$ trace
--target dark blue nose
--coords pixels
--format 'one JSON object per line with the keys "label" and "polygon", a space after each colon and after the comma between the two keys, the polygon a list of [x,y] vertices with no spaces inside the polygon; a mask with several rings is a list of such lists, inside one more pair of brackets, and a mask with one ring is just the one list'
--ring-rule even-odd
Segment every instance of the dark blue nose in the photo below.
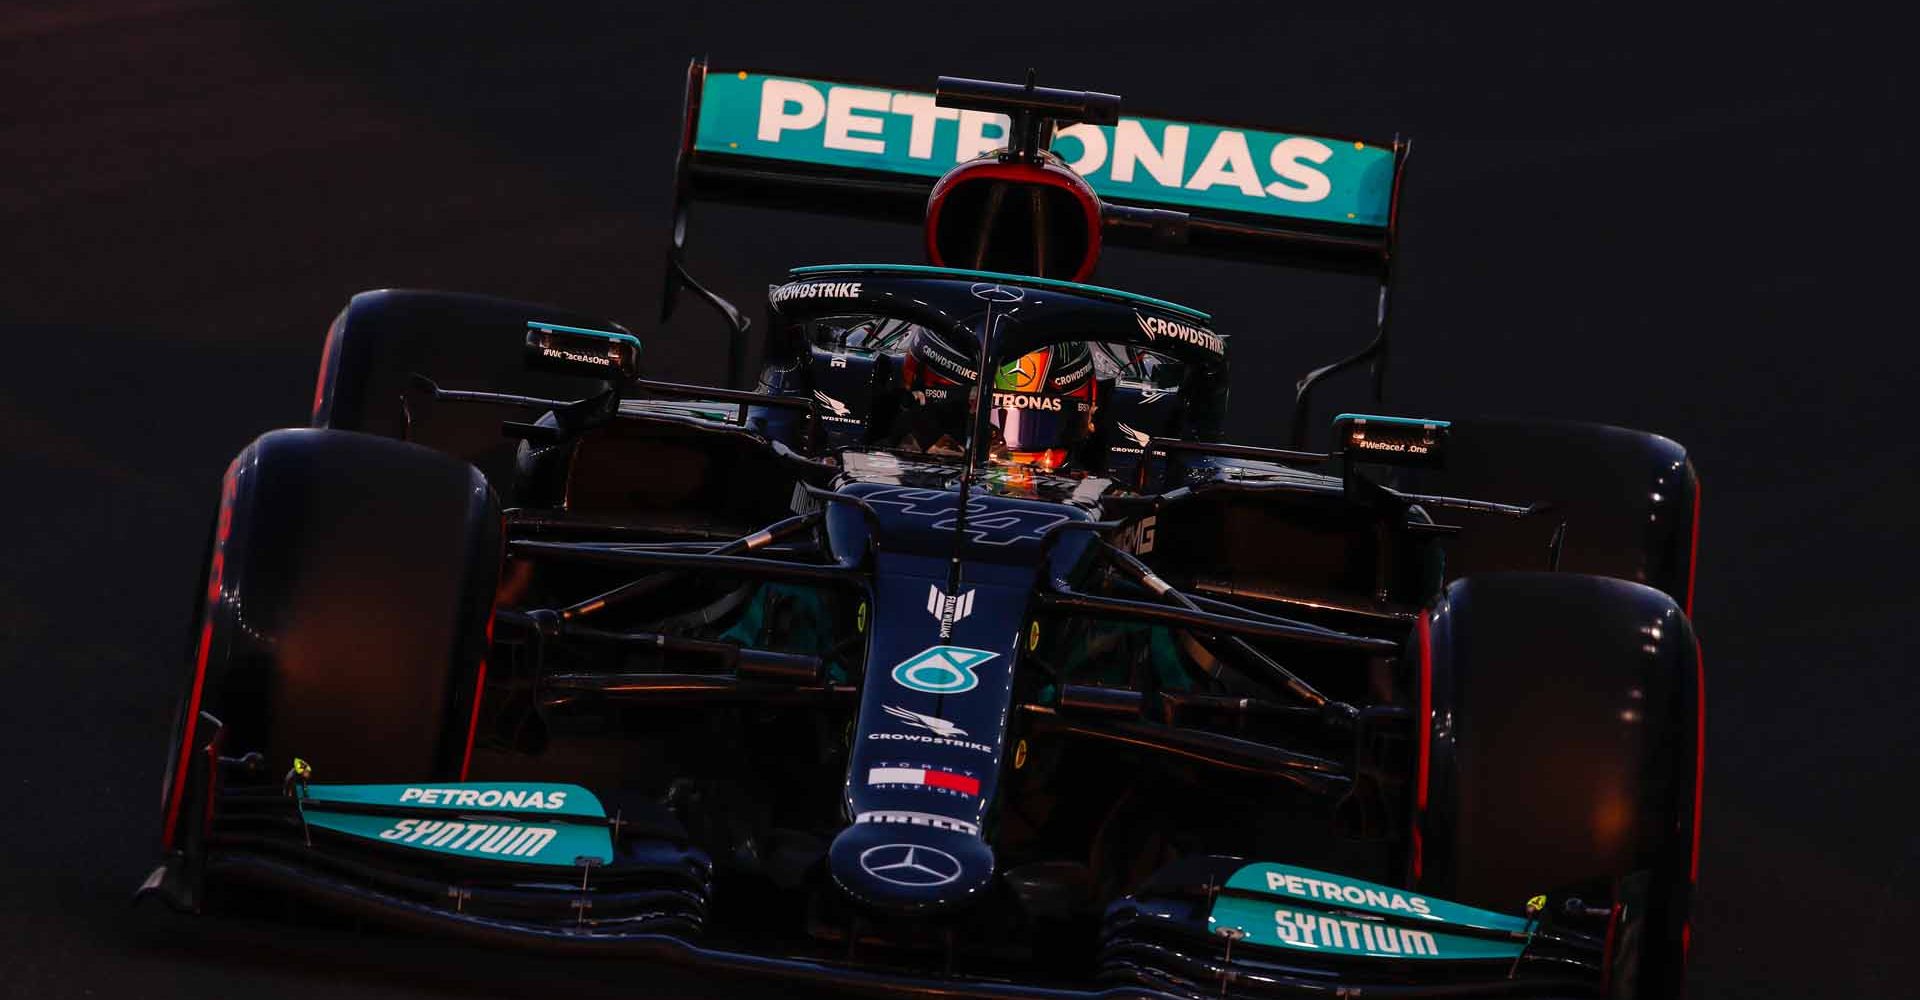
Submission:
{"label": "dark blue nose", "polygon": [[923,824],[939,817],[919,817],[910,813],[897,813],[858,823],[840,832],[829,850],[829,866],[836,883],[854,899],[872,906],[902,912],[915,913],[960,906],[980,897],[992,879],[995,856],[985,842],[970,834]]}

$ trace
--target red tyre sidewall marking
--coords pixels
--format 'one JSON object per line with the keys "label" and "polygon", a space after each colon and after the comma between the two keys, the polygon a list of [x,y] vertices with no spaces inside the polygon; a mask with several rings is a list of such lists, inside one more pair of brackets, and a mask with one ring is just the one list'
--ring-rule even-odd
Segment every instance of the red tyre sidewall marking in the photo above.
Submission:
{"label": "red tyre sidewall marking", "polygon": [[240,460],[236,459],[228,468],[223,479],[221,504],[209,566],[207,591],[203,596],[200,631],[195,658],[193,678],[189,690],[181,743],[178,747],[162,830],[163,851],[171,851],[174,846],[181,807],[190,766],[204,689],[205,676],[212,645],[214,615],[224,586],[225,548],[230,536]]}
{"label": "red tyre sidewall marking", "polygon": [[1415,814],[1411,834],[1410,874],[1413,886],[1417,887],[1423,876],[1424,853],[1423,830],[1429,797],[1432,727],[1432,668],[1431,611],[1421,613],[1417,621],[1417,639],[1420,674],[1419,678],[1420,702],[1416,722],[1418,727]]}

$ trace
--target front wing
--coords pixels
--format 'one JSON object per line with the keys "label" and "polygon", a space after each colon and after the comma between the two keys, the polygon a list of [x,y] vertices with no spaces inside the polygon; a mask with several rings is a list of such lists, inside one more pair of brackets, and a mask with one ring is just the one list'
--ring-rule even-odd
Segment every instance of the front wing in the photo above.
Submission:
{"label": "front wing", "polygon": [[200,818],[140,888],[180,909],[199,910],[209,881],[279,891],[388,925],[499,946],[570,955],[645,958],[864,993],[956,997],[1145,997],[1162,998],[1327,996],[1595,996],[1612,944],[1544,921],[1483,911],[1307,869],[1235,859],[1190,859],[1161,872],[1110,908],[1103,926],[1099,962],[1077,981],[1056,973],[1032,982],[1016,966],[954,970],[953,956],[846,947],[835,956],[801,945],[768,953],[709,933],[712,864],[668,813],[609,816],[591,792],[579,786],[480,782],[373,786],[307,785],[292,774],[284,785],[224,785],[222,772],[243,773],[249,762],[220,759],[217,721],[205,718],[211,741],[196,754],[188,793]]}

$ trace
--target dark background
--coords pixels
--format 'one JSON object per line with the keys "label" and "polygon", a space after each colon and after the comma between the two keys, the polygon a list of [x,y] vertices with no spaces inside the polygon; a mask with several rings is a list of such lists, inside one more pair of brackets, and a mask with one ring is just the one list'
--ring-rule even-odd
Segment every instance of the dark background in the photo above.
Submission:
{"label": "dark background", "polygon": [[[1695,978],[1701,996],[1897,995],[1911,992],[1920,849],[1907,818],[1916,782],[1914,614],[1916,357],[1900,241],[1908,144],[1892,25],[1853,20],[1834,4],[1748,5],[1726,15],[1605,7],[1399,14],[1369,3],[1100,5],[1068,13],[1033,4],[538,5],[37,0],[0,6],[0,496],[7,528],[0,550],[0,790],[0,995],[507,994],[559,983],[689,993],[691,981],[605,963],[582,970],[424,943],[175,918],[124,906],[156,850],[156,796],[200,548],[225,460],[256,433],[304,421],[324,325],[352,291],[379,286],[447,287],[552,302],[623,321],[641,334],[656,378],[718,380],[724,353],[718,325],[691,309],[662,330],[654,321],[684,65],[696,53],[728,64],[928,86],[937,73],[1013,78],[1036,65],[1043,83],[1120,92],[1138,109],[1364,134],[1413,136],[1390,413],[1571,417],[1649,429],[1687,444],[1705,482],[1696,621],[1707,655],[1709,752]],[[1372,307],[1366,283],[1113,252],[1099,280],[1210,309],[1235,340],[1236,436],[1259,444],[1282,441],[1281,398],[1298,372],[1360,342]],[[712,207],[695,219],[695,270],[758,314],[759,289],[796,263],[918,259],[914,230]]]}

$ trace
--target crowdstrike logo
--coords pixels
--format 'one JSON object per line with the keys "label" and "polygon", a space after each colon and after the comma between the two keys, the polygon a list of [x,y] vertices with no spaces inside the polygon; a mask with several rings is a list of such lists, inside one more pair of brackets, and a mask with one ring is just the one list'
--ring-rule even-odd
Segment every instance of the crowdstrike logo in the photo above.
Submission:
{"label": "crowdstrike logo", "polygon": [[1137,429],[1124,422],[1119,422],[1117,426],[1119,431],[1126,437],[1133,441],[1138,447],[1144,449],[1149,445],[1152,435]]}
{"label": "crowdstrike logo", "polygon": [[963,383],[972,383],[978,380],[978,372],[953,359],[940,347],[929,344],[928,349],[922,352],[918,356],[955,377]]}
{"label": "crowdstrike logo", "polygon": [[859,422],[850,417],[850,407],[845,403],[818,390],[814,390],[812,394],[816,402],[827,411],[822,415],[827,419],[846,422]]}
{"label": "crowdstrike logo", "polygon": [[876,731],[867,734],[867,740],[877,742],[895,742],[963,748],[991,755],[995,749],[988,744],[964,739],[969,733],[949,720],[919,713],[898,706],[884,705],[884,712],[911,727],[926,731],[910,733]]}
{"label": "crowdstrike logo", "polygon": [[821,298],[859,298],[862,293],[862,282],[812,282],[810,283],[791,283],[775,289],[770,296],[770,302],[781,303],[793,300]]}
{"label": "crowdstrike logo", "polygon": [[1137,323],[1150,340],[1167,339],[1180,341],[1216,354],[1224,353],[1224,343],[1218,335],[1203,329],[1161,317],[1152,317],[1135,312]]}
{"label": "crowdstrike logo", "polygon": [[927,730],[940,737],[947,738],[968,736],[968,732],[948,720],[915,712],[897,706],[885,705],[883,710],[889,715],[901,720],[914,727]]}

